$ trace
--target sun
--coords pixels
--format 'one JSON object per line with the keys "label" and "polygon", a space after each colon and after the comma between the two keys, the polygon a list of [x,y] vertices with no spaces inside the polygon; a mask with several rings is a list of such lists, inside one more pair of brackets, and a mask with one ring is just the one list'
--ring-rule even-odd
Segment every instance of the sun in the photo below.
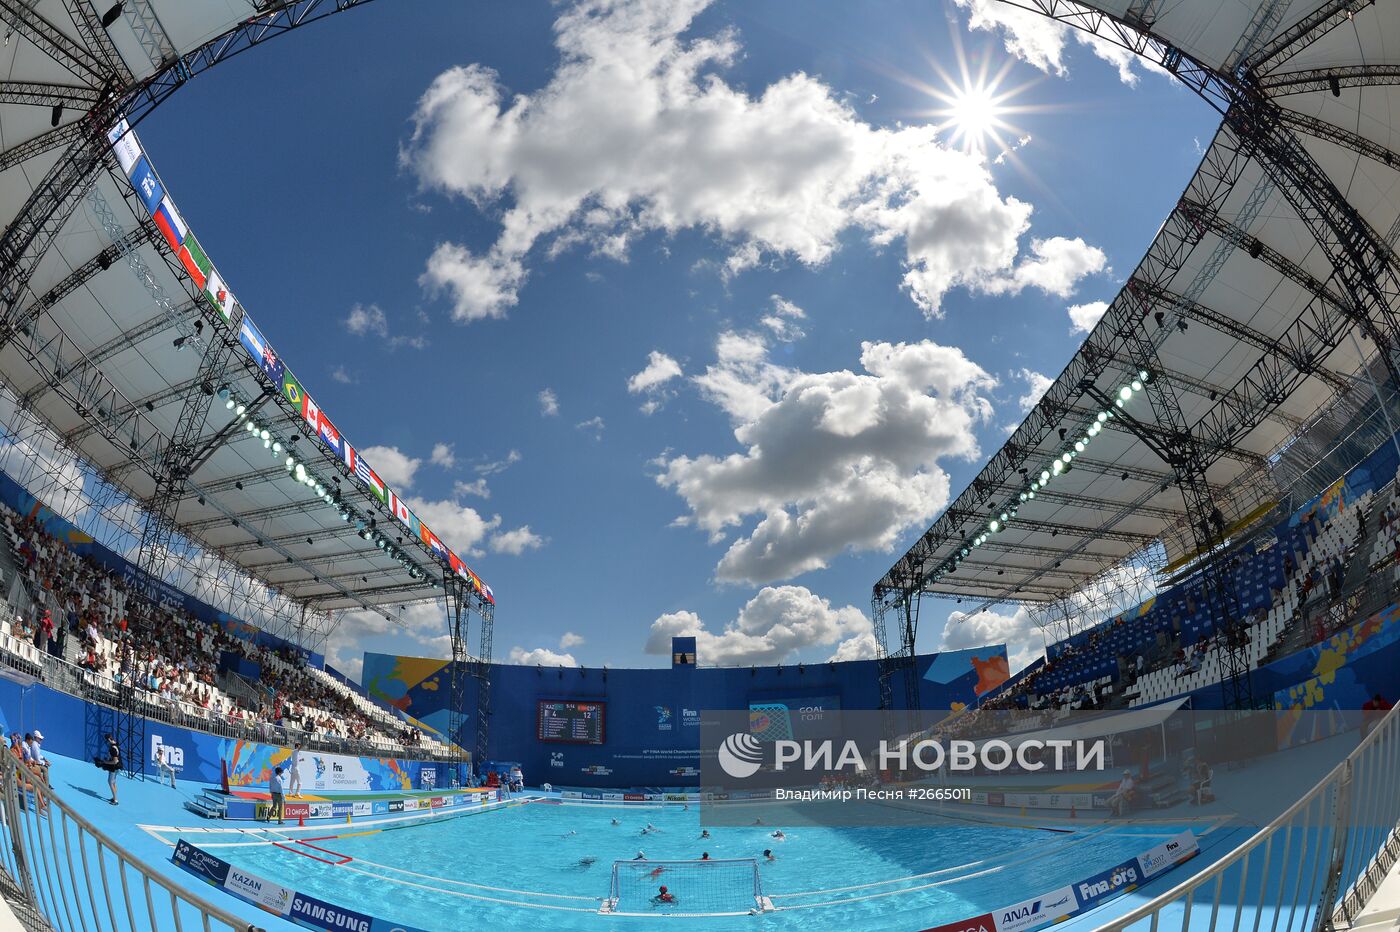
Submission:
{"label": "sun", "polygon": [[935,113],[945,121],[939,128],[951,131],[952,141],[966,150],[985,151],[990,143],[1003,145],[1001,135],[1012,130],[1005,118],[1009,109],[1005,106],[1006,95],[997,93],[993,87],[979,82],[966,84],[939,96],[947,106]]}

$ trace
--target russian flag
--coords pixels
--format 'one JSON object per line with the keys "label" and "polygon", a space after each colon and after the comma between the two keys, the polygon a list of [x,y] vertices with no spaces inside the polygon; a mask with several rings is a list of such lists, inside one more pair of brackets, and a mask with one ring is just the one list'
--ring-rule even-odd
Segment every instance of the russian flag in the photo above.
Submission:
{"label": "russian flag", "polygon": [[171,248],[178,253],[189,230],[171,201],[168,197],[163,197],[153,215],[153,219]]}

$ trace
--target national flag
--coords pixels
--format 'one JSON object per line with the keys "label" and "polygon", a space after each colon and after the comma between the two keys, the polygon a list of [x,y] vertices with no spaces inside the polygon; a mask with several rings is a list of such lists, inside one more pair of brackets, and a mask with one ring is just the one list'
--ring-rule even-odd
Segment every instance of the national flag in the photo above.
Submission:
{"label": "national flag", "polygon": [[188,229],[178,211],[169,197],[164,197],[153,215],[153,219],[172,250],[179,252],[188,233]]}
{"label": "national flag", "polygon": [[129,174],[134,189],[149,213],[154,216],[159,208],[165,193],[163,187],[147,159],[142,156],[133,167]]}
{"label": "national flag", "polygon": [[450,553],[448,559],[450,569],[457,575],[470,579],[470,572],[458,556],[454,553]]}
{"label": "national flag", "polygon": [[323,412],[320,417],[318,434],[323,443],[339,457],[341,454],[341,439],[339,433]]}
{"label": "national flag", "polygon": [[227,322],[232,322],[233,311],[236,301],[219,274],[216,269],[211,271],[205,286],[205,294],[213,306]]}
{"label": "national flag", "polygon": [[195,236],[187,232],[182,245],[178,252],[179,259],[187,272],[198,287],[203,289],[209,273],[212,269],[212,264],[202,249]]}
{"label": "national flag", "polygon": [[282,382],[282,390],[284,397],[291,406],[299,411],[302,409],[305,393],[301,385],[290,369],[284,369],[284,374]]}
{"label": "national flag", "polygon": [[142,156],[142,150],[138,140],[126,120],[122,120],[108,132],[107,138],[112,145],[113,150],[124,173],[130,176],[132,168]]}
{"label": "national flag", "polygon": [[313,433],[319,430],[320,415],[321,411],[312,398],[308,393],[303,392],[302,415],[308,426],[308,430]]}
{"label": "national flag", "polygon": [[244,346],[253,360],[261,365],[267,346],[265,339],[249,317],[245,316],[240,325],[239,336],[240,343]]}
{"label": "national flag", "polygon": [[386,490],[383,483],[365,460],[361,457],[357,457],[356,474],[382,502],[386,497]]}
{"label": "national flag", "polygon": [[356,468],[357,454],[349,442],[342,438],[342,458],[349,469],[353,472]]}
{"label": "national flag", "polygon": [[440,539],[433,535],[429,542],[429,546],[438,557],[442,559],[448,559],[451,552]]}
{"label": "national flag", "polygon": [[269,344],[265,343],[262,359],[260,361],[261,366],[273,384],[282,384],[285,366]]}

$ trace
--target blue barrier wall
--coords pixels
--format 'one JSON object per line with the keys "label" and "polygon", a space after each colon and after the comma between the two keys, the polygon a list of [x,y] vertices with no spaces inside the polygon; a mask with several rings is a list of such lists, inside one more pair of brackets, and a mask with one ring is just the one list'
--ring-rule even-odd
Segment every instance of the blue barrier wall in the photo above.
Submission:
{"label": "blue barrier wall", "polygon": [[[796,731],[826,710],[879,708],[878,665],[872,660],[799,666],[722,668],[688,665],[651,669],[544,668],[495,664],[491,670],[490,758],[521,762],[529,781],[575,786],[698,786],[700,710],[759,709],[773,720],[787,718]],[[370,697],[406,712],[440,730],[446,730],[450,676],[448,661],[366,653],[363,682]],[[930,710],[959,708],[990,692],[1007,679],[1005,646],[918,656],[921,708]],[[538,702],[548,700],[586,700],[605,704],[606,731],[602,745],[545,742],[537,738]],[[475,689],[471,689],[465,704],[469,721],[475,716]],[[896,682],[895,699],[902,708],[905,689]]]}
{"label": "blue barrier wall", "polygon": [[[147,720],[141,765],[146,775],[157,776],[152,756],[156,747],[172,748],[184,779],[219,785],[227,767],[230,785],[265,786],[273,767],[287,763],[289,749],[259,742],[225,738],[156,721]],[[79,698],[37,683],[27,687],[0,677],[0,727],[4,734],[42,730],[45,753],[82,760],[105,754],[105,746],[98,746],[100,735],[91,742],[86,734],[89,704]],[[307,790],[344,791],[362,790],[431,789],[450,785],[452,764],[391,758],[351,757],[303,750],[303,783]],[[458,782],[465,781],[466,773],[460,773]]]}

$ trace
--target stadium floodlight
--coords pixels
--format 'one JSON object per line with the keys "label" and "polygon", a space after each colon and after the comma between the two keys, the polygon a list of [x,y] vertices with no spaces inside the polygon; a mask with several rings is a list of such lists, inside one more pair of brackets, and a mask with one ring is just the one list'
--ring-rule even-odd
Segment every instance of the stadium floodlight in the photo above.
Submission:
{"label": "stadium floodlight", "polygon": [[1063,464],[1068,465],[1072,458],[1071,453],[1067,452],[1061,456],[1061,460]]}
{"label": "stadium floodlight", "polygon": [[1143,383],[1139,380],[1134,380],[1131,384],[1131,387],[1134,392],[1142,391],[1143,387]]}
{"label": "stadium floodlight", "polygon": [[274,441],[272,444],[272,450],[275,455],[280,455],[283,451],[283,446],[280,441]]}
{"label": "stadium floodlight", "polygon": [[1000,525],[997,519],[992,519],[988,524],[988,530],[994,533],[1000,529]]}
{"label": "stadium floodlight", "polygon": [[1084,452],[1085,446],[1085,441],[1082,439],[1075,442],[1074,448],[1075,452],[1080,453]]}
{"label": "stadium floodlight", "polygon": [[270,432],[266,429],[260,430],[260,437],[265,441],[270,440]]}
{"label": "stadium floodlight", "polygon": [[226,384],[221,384],[217,390],[218,397],[222,400],[226,400],[230,398],[231,392],[230,386]]}
{"label": "stadium floodlight", "polygon": [[235,409],[235,414],[240,417],[245,414],[247,410],[247,406],[243,403],[239,403]]}
{"label": "stadium floodlight", "polygon": [[295,466],[295,476],[298,482],[305,482],[307,477],[307,473],[304,465],[298,462]]}
{"label": "stadium floodlight", "polygon": [[1118,398],[1123,401],[1128,401],[1131,397],[1134,389],[1130,386],[1123,386],[1118,393]]}
{"label": "stadium floodlight", "polygon": [[1064,464],[1058,459],[1053,462],[1051,471],[1058,476],[1063,469]]}
{"label": "stadium floodlight", "polygon": [[1022,491],[1019,495],[1019,500],[1023,502],[1027,500],[1027,492]]}
{"label": "stadium floodlight", "polygon": [[1138,375],[1140,380],[1145,383],[1149,381],[1151,377],[1151,373],[1145,369],[1140,370]]}
{"label": "stadium floodlight", "polygon": [[228,398],[225,403],[226,409],[231,410],[235,407],[236,401],[232,398]]}
{"label": "stadium floodlight", "polygon": [[1036,497],[1034,488],[1028,494],[1028,499],[1032,500]]}
{"label": "stadium floodlight", "polygon": [[1007,523],[1008,519],[1008,512],[1003,511],[1000,515],[1000,519],[1003,525]]}
{"label": "stadium floodlight", "polygon": [[1040,477],[1040,482],[1042,486],[1048,482],[1051,477],[1050,471],[1042,470]]}

